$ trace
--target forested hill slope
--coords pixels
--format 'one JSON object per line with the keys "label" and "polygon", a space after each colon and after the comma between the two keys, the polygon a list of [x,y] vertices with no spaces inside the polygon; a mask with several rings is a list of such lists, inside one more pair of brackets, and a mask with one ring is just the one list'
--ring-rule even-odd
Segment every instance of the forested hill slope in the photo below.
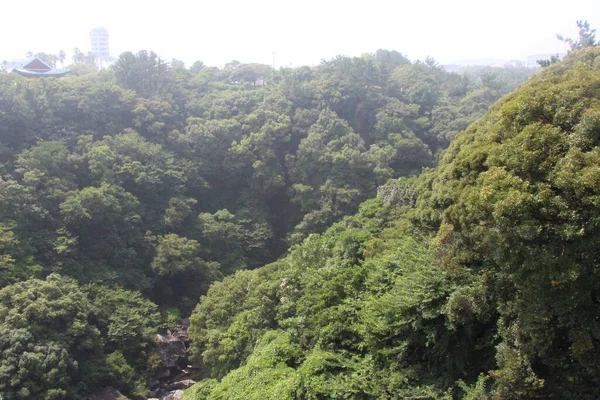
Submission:
{"label": "forested hill slope", "polygon": [[570,53],[562,63],[551,66],[494,105],[488,113],[454,140],[437,167],[416,178],[393,180],[380,187],[376,198],[363,203],[357,215],[345,218],[320,235],[312,235],[277,262],[253,271],[241,271],[213,285],[192,314],[192,349],[195,357],[213,376],[185,392],[184,399],[400,399],[409,398],[522,399],[526,398],[599,399],[600,309],[599,300],[600,214],[600,47]]}
{"label": "forested hill slope", "polygon": [[[455,134],[484,113],[488,106],[527,78],[528,69],[484,69],[463,75],[444,72],[433,61],[412,63],[397,52],[382,51],[360,58],[339,57],[314,68],[272,70],[261,65],[232,63],[220,70],[197,63],[189,69],[165,63],[153,53],[123,54],[113,68],[90,75],[58,80],[32,80],[0,73],[0,129],[1,219],[17,239],[32,245],[15,256],[23,271],[1,278],[0,286],[28,276],[27,268],[40,265],[47,271],[57,271],[82,279],[118,283],[134,289],[157,288],[156,275],[160,275],[164,301],[181,304],[181,298],[172,298],[167,288],[173,284],[175,270],[182,272],[188,267],[171,265],[163,255],[181,251],[205,262],[205,275],[213,275],[217,262],[219,272],[227,274],[244,267],[255,267],[273,261],[287,249],[289,243],[299,242],[311,232],[322,232],[333,222],[356,211],[361,202],[375,195],[377,186],[394,177],[418,173],[423,166],[431,166]],[[183,290],[184,297],[196,297],[195,291]],[[34,254],[33,266],[24,264]],[[99,243],[88,243],[92,235]]]}
{"label": "forested hill slope", "polygon": [[[124,53],[111,69],[88,74],[94,67],[72,68],[79,75],[62,79],[30,79],[1,72],[0,82],[0,396],[9,399],[77,399],[108,385],[135,399],[144,398],[158,364],[153,348],[154,336],[190,313],[211,283],[238,270],[255,268],[278,259],[292,243],[299,243],[311,233],[325,231],[332,223],[356,212],[360,203],[376,195],[377,187],[392,178],[417,174],[423,167],[436,165],[438,155],[456,134],[484,113],[488,106],[526,79],[531,70],[486,68],[464,74],[445,73],[432,59],[412,63],[398,52],[381,50],[358,58],[339,57],[313,68],[305,67],[275,71],[265,65],[230,63],[220,70],[197,63],[187,70],[178,62],[166,63],[152,52]],[[213,368],[225,371],[244,360],[245,353],[236,354],[233,361],[217,361]]]}

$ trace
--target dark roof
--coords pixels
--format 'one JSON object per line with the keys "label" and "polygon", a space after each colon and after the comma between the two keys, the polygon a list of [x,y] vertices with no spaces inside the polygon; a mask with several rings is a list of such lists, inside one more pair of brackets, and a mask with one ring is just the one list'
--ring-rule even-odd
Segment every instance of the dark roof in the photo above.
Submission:
{"label": "dark roof", "polygon": [[49,71],[53,69],[54,68],[42,60],[38,58],[35,58],[29,62],[25,65],[24,65],[22,69],[39,72],[44,72]]}

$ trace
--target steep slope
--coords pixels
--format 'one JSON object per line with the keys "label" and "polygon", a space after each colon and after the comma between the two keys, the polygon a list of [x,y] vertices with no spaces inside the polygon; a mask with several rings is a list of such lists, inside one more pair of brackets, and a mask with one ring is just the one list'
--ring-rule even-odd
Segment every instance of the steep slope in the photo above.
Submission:
{"label": "steep slope", "polygon": [[460,295],[461,310],[473,310],[459,318],[472,321],[483,320],[477,311],[483,301],[495,310],[497,342],[496,369],[491,374],[495,382],[495,393],[504,398],[513,396],[528,397],[541,393],[597,397],[600,326],[598,298],[600,150],[600,48],[591,48],[571,55],[561,64],[553,66],[495,105],[488,115],[459,136],[450,147],[436,170],[424,175],[420,181],[418,206],[412,217],[420,227],[440,227],[435,239],[437,256],[445,270],[457,277],[473,276],[479,298],[473,294]]}
{"label": "steep slope", "polygon": [[203,381],[186,392],[184,399],[265,398],[281,399],[366,398],[599,398],[598,359],[600,340],[600,309],[598,303],[600,152],[600,49],[592,48],[573,53],[560,64],[551,67],[493,106],[486,116],[458,136],[444,154],[438,167],[421,175],[416,181],[392,181],[380,188],[378,197],[363,204],[358,214],[293,248],[286,258],[256,271],[243,271],[212,286],[193,314],[191,333],[195,358],[209,370],[213,379]]}

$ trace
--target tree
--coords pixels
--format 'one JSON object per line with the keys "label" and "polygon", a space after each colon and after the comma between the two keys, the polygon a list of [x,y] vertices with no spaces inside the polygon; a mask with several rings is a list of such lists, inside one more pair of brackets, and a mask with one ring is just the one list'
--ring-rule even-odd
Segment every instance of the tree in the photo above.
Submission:
{"label": "tree", "polygon": [[64,50],[61,49],[58,54],[58,58],[61,64],[61,67],[64,67],[64,62],[66,58],[66,54]]}
{"label": "tree", "polygon": [[120,187],[103,182],[99,187],[90,186],[83,189],[70,192],[60,206],[60,213],[64,226],[57,230],[58,238],[53,242],[61,270],[84,281],[103,281],[108,278],[130,288],[145,289],[149,282],[143,271],[147,265],[142,257],[145,249],[141,227],[141,206],[137,198]]}
{"label": "tree", "polygon": [[159,240],[157,248],[157,253],[151,265],[152,269],[156,271],[161,276],[173,276],[192,271],[196,271],[200,269],[204,263],[200,257],[200,250],[199,243],[194,240],[190,240],[180,237],[175,234],[168,234]]}
{"label": "tree", "polygon": [[418,104],[420,107],[419,114],[423,115],[431,111],[438,100],[441,94],[436,77],[430,67],[425,64],[416,64],[414,65],[404,65],[394,70],[390,80],[394,97],[401,99],[413,104]]}
{"label": "tree", "polygon": [[171,233],[158,238],[155,255],[150,266],[157,276],[156,290],[160,291],[162,302],[171,305],[177,305],[186,312],[195,304],[201,294],[205,293],[211,283],[221,278],[220,267],[218,263],[204,260],[201,256],[201,249],[198,241]]}
{"label": "tree", "polygon": [[271,67],[267,65],[261,64],[244,64],[240,66],[235,68],[234,68],[230,75],[230,79],[235,82],[241,81],[250,83],[253,85],[257,85],[264,86],[267,80],[273,71]]}
{"label": "tree", "polygon": [[410,60],[400,53],[394,50],[391,51],[382,49],[378,49],[375,53],[375,59],[387,65],[391,69],[401,65],[410,64]]}
{"label": "tree", "polygon": [[19,281],[38,276],[44,267],[36,263],[32,254],[33,247],[23,242],[15,232],[16,224],[14,221],[9,221],[0,224],[0,288]]}
{"label": "tree", "polygon": [[173,58],[170,63],[170,66],[173,68],[180,68],[185,69],[185,64],[183,61]]}
{"label": "tree", "polygon": [[0,393],[6,400],[35,398],[44,399],[74,398],[78,392],[77,388],[80,372],[92,367],[95,357],[102,346],[99,330],[88,322],[91,315],[91,304],[74,280],[56,275],[50,275],[45,281],[34,279],[6,287],[0,291]]}
{"label": "tree", "polygon": [[424,61],[423,64],[427,66],[429,68],[433,70],[440,70],[443,68],[442,67],[433,57],[429,56],[427,56]]}
{"label": "tree", "polygon": [[172,230],[176,230],[182,227],[192,214],[192,208],[197,202],[197,200],[190,198],[180,198],[174,197],[169,200],[169,206],[165,212],[164,223],[166,228]]}
{"label": "tree", "polygon": [[583,48],[589,47],[593,47],[598,45],[595,38],[596,29],[590,29],[590,25],[588,21],[577,20],[577,25],[579,29],[579,36],[578,40],[570,38],[565,38],[561,35],[556,34],[559,40],[569,44],[571,51]]}
{"label": "tree", "polygon": [[74,48],[73,51],[72,60],[74,64],[84,64],[95,65],[96,57],[93,53],[89,52],[87,54],[82,52],[79,48]]}
{"label": "tree", "polygon": [[108,348],[118,350],[127,356],[127,359],[135,364],[145,361],[142,352],[151,347],[157,330],[161,325],[161,318],[157,306],[138,292],[133,292],[117,287],[110,288],[102,285],[92,284],[84,288],[91,302],[93,313],[93,320],[96,326],[103,332]]}
{"label": "tree", "polygon": [[148,349],[161,322],[157,307],[139,293],[96,285],[81,287],[71,278],[51,274],[44,280],[32,279],[0,289],[0,395],[5,399],[70,399],[81,398],[108,382],[127,392],[133,389],[134,383],[146,362],[144,351]]}
{"label": "tree", "polygon": [[[496,326],[485,328],[497,335],[494,363],[488,374],[493,380],[491,395],[495,398],[532,398],[560,392],[571,398],[593,398],[598,396],[597,351],[600,347],[600,336],[593,333],[599,326],[597,318],[598,258],[598,206],[592,206],[600,188],[591,177],[600,160],[598,151],[600,118],[597,92],[588,89],[600,84],[600,75],[596,67],[600,54],[600,48],[592,48],[568,55],[561,64],[547,70],[501,102],[478,123],[473,125],[456,138],[435,171],[424,174],[418,187],[419,197],[414,218],[425,230],[432,229],[437,235],[435,240],[437,256],[445,270],[462,281],[467,274],[472,277],[471,289],[460,288],[448,307],[451,317],[462,319],[460,310],[472,310],[468,322],[480,319],[481,327],[485,327],[485,313],[480,317],[477,310],[492,306],[499,314],[493,317]],[[565,104],[576,113],[566,113]]]}
{"label": "tree", "polygon": [[552,57],[549,58],[551,59],[539,60],[536,61],[539,66],[543,68],[545,68],[549,66],[557,63],[560,62],[560,55],[558,54],[550,56]]}
{"label": "tree", "polygon": [[136,91],[140,96],[149,97],[153,95],[160,95],[164,94],[170,90],[173,84],[169,64],[155,53],[150,51],[142,50],[135,54],[128,52],[122,53],[112,67],[118,84],[128,89]]}
{"label": "tree", "polygon": [[191,73],[196,74],[198,74],[205,66],[203,62],[199,60],[193,63],[189,69]]}

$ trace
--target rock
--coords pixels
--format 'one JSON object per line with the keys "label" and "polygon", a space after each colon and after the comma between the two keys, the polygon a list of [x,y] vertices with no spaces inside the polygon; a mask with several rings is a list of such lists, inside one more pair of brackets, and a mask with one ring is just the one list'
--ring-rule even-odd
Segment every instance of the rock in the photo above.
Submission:
{"label": "rock", "polygon": [[180,340],[184,341],[185,343],[189,342],[188,332],[188,328],[189,326],[182,325],[178,325],[174,327],[172,332],[171,333],[172,336],[175,337]]}
{"label": "rock", "polygon": [[118,390],[112,387],[107,387],[87,397],[88,400],[115,400],[126,399]]}
{"label": "rock", "polygon": [[170,377],[171,373],[169,369],[167,368],[161,368],[157,370],[154,376],[154,380],[158,380]]}
{"label": "rock", "polygon": [[164,397],[160,400],[179,400],[183,395],[184,391],[182,390],[176,390],[170,392]]}
{"label": "rock", "polygon": [[175,326],[172,330],[173,331],[168,331],[169,334],[174,337],[181,340],[185,343],[189,343],[188,330],[190,326],[190,322],[189,318],[186,318],[181,320],[181,324]]}
{"label": "rock", "polygon": [[171,383],[167,386],[167,390],[170,391],[181,389],[186,389],[194,385],[196,382],[190,379],[186,379],[181,381]]}
{"label": "rock", "polygon": [[177,367],[179,363],[187,357],[187,353],[185,345],[183,341],[171,335],[163,336],[158,334],[156,339],[157,343],[157,350],[163,365],[167,368],[172,368]]}
{"label": "rock", "polygon": [[159,380],[155,380],[151,382],[150,382],[148,386],[151,389],[149,390],[153,390],[159,387],[160,386],[160,382]]}

